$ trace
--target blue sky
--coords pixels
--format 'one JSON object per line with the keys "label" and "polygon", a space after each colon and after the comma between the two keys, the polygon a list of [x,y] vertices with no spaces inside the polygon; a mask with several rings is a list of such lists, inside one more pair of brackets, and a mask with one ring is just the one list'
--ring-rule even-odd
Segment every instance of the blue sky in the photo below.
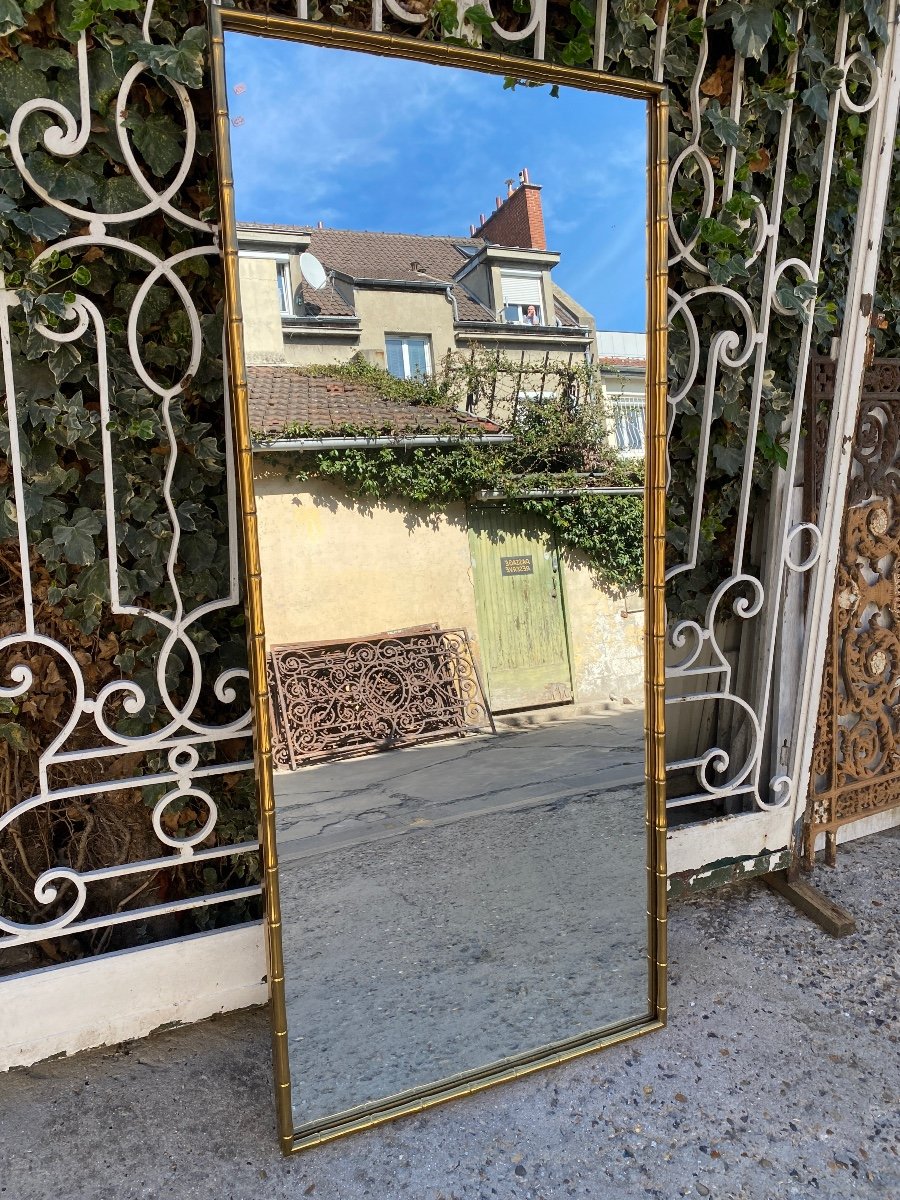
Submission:
{"label": "blue sky", "polygon": [[505,182],[527,166],[532,182],[541,184],[548,248],[562,253],[553,278],[596,316],[599,329],[643,331],[645,323],[646,106],[639,101],[563,88],[557,100],[544,88],[504,90],[499,77],[444,67],[230,33],[226,35],[226,64],[238,219],[301,225],[319,222],[338,228],[464,236],[506,191]]}

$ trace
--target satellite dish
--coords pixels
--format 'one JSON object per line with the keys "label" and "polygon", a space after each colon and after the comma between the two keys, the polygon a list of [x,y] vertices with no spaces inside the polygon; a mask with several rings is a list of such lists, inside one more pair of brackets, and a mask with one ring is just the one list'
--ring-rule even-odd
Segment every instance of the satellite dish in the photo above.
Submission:
{"label": "satellite dish", "polygon": [[305,252],[300,255],[299,262],[301,272],[304,279],[313,290],[320,290],[328,281],[328,276],[321,262],[311,252]]}

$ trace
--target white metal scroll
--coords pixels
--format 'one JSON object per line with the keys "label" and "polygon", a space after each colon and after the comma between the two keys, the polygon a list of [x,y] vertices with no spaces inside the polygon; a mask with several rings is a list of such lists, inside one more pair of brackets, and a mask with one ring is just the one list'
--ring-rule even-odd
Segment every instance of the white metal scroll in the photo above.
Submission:
{"label": "white metal scroll", "polygon": [[[733,712],[731,745],[703,742],[694,754],[669,762],[669,772],[694,770],[696,787],[669,800],[670,809],[712,801],[749,811],[780,809],[793,820],[804,798],[796,764],[767,772],[766,736],[776,689],[777,653],[790,579],[817,567],[823,547],[821,527],[794,518],[787,495],[798,476],[804,387],[813,339],[813,324],[797,318],[797,364],[791,408],[785,415],[790,432],[785,470],[777,472],[770,507],[765,567],[752,566],[750,502],[773,310],[787,315],[777,299],[777,287],[782,277],[817,282],[820,270],[839,114],[869,114],[871,124],[862,174],[872,174],[880,131],[879,114],[892,101],[891,72],[884,69],[884,54],[874,66],[848,44],[848,12],[842,8],[833,53],[833,64],[844,73],[844,81],[831,97],[823,135],[815,227],[809,259],[799,259],[783,249],[784,192],[795,102],[786,104],[773,159],[775,181],[768,204],[755,195],[755,241],[748,264],[762,274],[762,296],[754,301],[737,288],[708,282],[683,295],[672,295],[670,319],[682,321],[689,337],[690,365],[682,384],[668,396],[672,416],[692,387],[703,382],[700,444],[696,449],[695,486],[686,555],[669,570],[669,579],[696,566],[718,382],[723,371],[741,367],[751,383],[746,399],[749,417],[737,530],[730,575],[711,595],[703,620],[679,621],[670,632],[671,645],[681,654],[669,666],[670,706],[691,706],[698,715],[710,703]],[[701,83],[706,72],[709,32],[705,29],[691,90],[692,131],[687,145],[670,166],[670,188],[677,186],[679,173],[692,160],[704,182],[703,216],[713,215],[717,195],[727,202],[735,188],[735,151],[729,148],[716,168],[701,146]],[[724,608],[730,608],[732,624],[755,620],[751,669],[739,674],[723,643]],[[708,345],[702,345],[694,310],[714,296],[727,303],[734,321],[717,331]],[[693,272],[709,276],[704,263],[694,255],[695,242],[683,242],[673,222],[670,233],[673,250],[670,265],[687,264]],[[744,88],[744,61],[736,58],[729,116],[740,123]],[[868,96],[857,102],[847,92],[846,71],[863,65],[868,72]],[[863,254],[877,261],[880,231],[873,240],[867,235],[856,239],[851,275]],[[800,665],[795,693],[818,689],[820,675],[809,661]],[[819,595],[809,614],[808,628],[818,630],[830,596]],[[895,3],[890,0],[887,14],[895,44]],[[841,351],[854,355],[858,347],[858,342],[847,336]],[[797,70],[796,52],[789,66],[789,91]],[[840,509],[842,493],[833,492],[833,505]],[[702,0],[697,16],[706,18],[707,2]]]}
{"label": "white metal scroll", "polygon": [[[83,151],[91,135],[87,38],[82,33],[77,49],[80,112],[74,114],[53,99],[35,99],[19,107],[9,129],[9,149],[25,184],[45,202],[88,226],[88,233],[54,242],[42,255],[100,246],[141,261],[147,272],[130,308],[126,340],[134,370],[155,398],[166,437],[162,447],[167,457],[163,491],[172,533],[167,565],[168,603],[163,613],[122,601],[118,549],[122,534],[114,500],[113,475],[116,447],[109,425],[116,404],[108,370],[104,314],[93,300],[77,293],[61,329],[38,324],[37,332],[52,343],[76,343],[91,329],[95,341],[100,403],[105,532],[111,613],[148,619],[165,632],[155,667],[156,686],[167,713],[163,726],[143,736],[122,735],[109,718],[111,704],[121,703],[128,714],[139,715],[148,705],[144,689],[128,678],[108,683],[95,695],[89,694],[81,666],[69,647],[38,631],[32,591],[30,546],[26,518],[26,488],[19,443],[20,423],[9,317],[20,301],[0,275],[0,333],[22,586],[22,631],[0,639],[0,651],[43,647],[71,674],[73,702],[60,731],[39,756],[37,792],[0,815],[0,833],[34,809],[69,799],[157,785],[165,788],[150,816],[161,851],[156,857],[81,871],[67,864],[44,871],[35,882],[36,921],[27,925],[0,914],[0,948],[246,898],[259,893],[259,886],[246,886],[124,911],[82,916],[94,883],[257,851],[256,843],[203,846],[216,827],[219,813],[208,786],[214,776],[253,768],[249,757],[250,711],[219,726],[202,723],[196,711],[203,684],[209,682],[218,701],[229,706],[238,698],[234,684],[248,672],[233,668],[205,681],[203,662],[190,634],[210,612],[239,604],[238,531],[227,409],[224,417],[230,537],[230,580],[227,594],[187,611],[182,598],[177,570],[181,526],[170,489],[180,454],[169,410],[183,388],[160,385],[142,356],[137,323],[151,287],[168,286],[182,304],[192,336],[185,376],[196,373],[202,351],[201,323],[195,304],[175,268],[190,257],[218,254],[215,227],[181,212],[172,202],[192,166],[197,128],[188,91],[173,84],[184,116],[185,149],[181,166],[164,191],[157,192],[146,179],[132,151],[124,119],[131,90],[145,68],[137,63],[123,79],[115,107],[115,128],[122,156],[147,201],[132,211],[108,213],[80,208],[52,197],[30,173],[21,146],[22,125],[32,113],[48,114],[59,121],[43,134],[46,151],[70,160]],[[164,260],[116,234],[116,227],[158,211],[207,240]],[[162,825],[167,808],[188,796],[200,802],[207,815],[202,827],[185,837],[173,836]],[[53,786],[54,769],[81,762],[101,764],[96,782],[66,787]],[[0,688],[1,698],[14,700],[25,695],[35,682],[32,671],[24,664],[10,668],[11,684]],[[189,682],[180,677],[179,700],[173,697],[168,667],[174,651],[189,661]],[[91,747],[71,748],[72,734],[87,718],[97,735]],[[53,905],[65,883],[74,896],[63,912],[40,921],[40,909]],[[244,743],[244,761],[227,761],[213,751],[231,740]],[[117,760],[132,763],[137,756],[144,770],[111,770]],[[143,38],[151,40],[149,5],[143,20]]]}

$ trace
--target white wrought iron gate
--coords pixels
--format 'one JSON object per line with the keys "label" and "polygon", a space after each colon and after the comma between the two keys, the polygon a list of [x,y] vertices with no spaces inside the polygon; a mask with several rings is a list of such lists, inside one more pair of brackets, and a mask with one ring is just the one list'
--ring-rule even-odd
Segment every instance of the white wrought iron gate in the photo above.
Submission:
{"label": "white wrought iron gate", "polygon": [[[111,90],[109,61],[127,62],[84,32],[56,36],[45,70],[67,72],[64,81],[34,95],[34,69],[7,127],[8,187],[0,212],[44,246],[30,263],[6,260],[0,283],[0,332],[5,393],[5,544],[15,545],[16,625],[2,628],[1,717],[21,710],[51,667],[66,677],[66,709],[54,735],[38,750],[34,789],[3,804],[0,829],[16,839],[31,814],[135,791],[147,797],[155,848],[112,847],[105,862],[62,861],[36,875],[27,920],[0,911],[0,950],[251,900],[260,890],[255,880],[206,887],[199,865],[253,858],[256,841],[231,835],[219,815],[222,783],[252,770],[242,666],[220,665],[222,615],[241,611],[225,385],[204,380],[206,402],[219,406],[204,453],[222,463],[218,517],[227,527],[227,584],[198,602],[185,595],[187,552],[199,518],[187,486],[185,432],[199,403],[195,383],[220,349],[209,341],[211,310],[198,308],[195,291],[216,263],[217,242],[195,163],[208,130],[198,127],[193,96],[208,123],[211,106],[196,23],[162,29],[148,0],[128,44],[142,49]],[[682,454],[684,418],[694,422],[689,489],[669,572],[673,593],[699,572],[713,507],[712,471],[721,467],[723,404],[736,403],[748,433],[735,470],[737,515],[728,561],[700,610],[673,620],[670,639],[671,870],[677,887],[785,865],[804,802],[847,471],[845,439],[855,420],[897,115],[899,44],[894,0],[876,13],[881,42],[854,6],[839,9],[831,43],[810,51],[803,8],[786,9],[787,73],[774,136],[760,146],[751,188],[737,150],[737,134],[760,94],[760,51],[743,32],[737,54],[722,41],[735,13],[704,0],[689,12],[666,4],[645,4],[630,25],[622,7],[598,0],[592,38],[594,66],[673,82],[687,95],[673,128],[670,317],[680,357],[672,366],[670,424]],[[96,455],[91,507],[60,514],[49,540],[97,571],[106,622],[142,622],[155,659],[140,670],[127,656],[98,687],[84,658],[53,622],[30,503],[39,471],[32,453],[34,362],[49,359],[58,384],[77,357],[97,402],[83,408]],[[867,125],[860,184],[837,352],[836,400],[818,523],[804,522],[795,502],[801,459],[803,384],[817,335],[814,293],[828,239],[831,192],[844,129],[854,119]],[[160,466],[158,525],[165,563],[152,605],[133,577],[129,533],[115,497],[123,445],[136,437]],[[168,72],[167,93],[181,116],[180,159],[135,149],[135,87]],[[811,184],[814,226],[804,254],[795,253],[792,165],[805,133],[797,114],[819,108],[820,171]],[[102,190],[64,196],[50,166],[84,162],[103,140],[136,201],[116,204]],[[142,279],[128,299],[126,320],[116,329],[102,298],[81,286],[80,265],[115,255]],[[534,0],[515,30],[491,23],[494,47],[543,59],[555,27],[547,0]],[[702,245],[723,211],[735,212],[747,252],[736,274],[720,273]],[[793,322],[793,377],[776,430],[770,422],[774,327],[783,341],[785,320]],[[91,897],[100,882],[172,878],[181,870],[182,895],[158,884],[152,904],[135,904],[125,885],[121,903],[101,911]],[[389,0],[372,0],[371,29],[413,33],[435,17]],[[37,305],[24,274],[67,279],[56,308]],[[148,310],[161,291],[174,318],[155,334],[152,362],[142,332]],[[121,420],[125,376],[153,415],[137,425]],[[760,508],[753,484],[778,442],[767,502]],[[173,28],[188,86],[170,74]],[[84,538],[103,537],[101,558],[91,564]],[[799,580],[811,578],[805,614],[797,601]],[[691,56],[690,82],[672,66]],[[186,826],[174,819],[189,805],[194,816]],[[297,16],[315,16],[298,0]]]}

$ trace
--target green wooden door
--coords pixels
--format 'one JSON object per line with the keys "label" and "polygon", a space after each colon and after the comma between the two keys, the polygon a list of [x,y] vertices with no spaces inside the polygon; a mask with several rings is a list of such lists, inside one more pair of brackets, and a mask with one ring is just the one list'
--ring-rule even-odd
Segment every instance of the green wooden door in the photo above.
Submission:
{"label": "green wooden door", "polygon": [[572,688],[558,557],[550,530],[539,525],[523,526],[521,517],[496,506],[469,509],[469,533],[475,588],[479,639],[486,678],[485,685],[493,712],[572,700]]}

